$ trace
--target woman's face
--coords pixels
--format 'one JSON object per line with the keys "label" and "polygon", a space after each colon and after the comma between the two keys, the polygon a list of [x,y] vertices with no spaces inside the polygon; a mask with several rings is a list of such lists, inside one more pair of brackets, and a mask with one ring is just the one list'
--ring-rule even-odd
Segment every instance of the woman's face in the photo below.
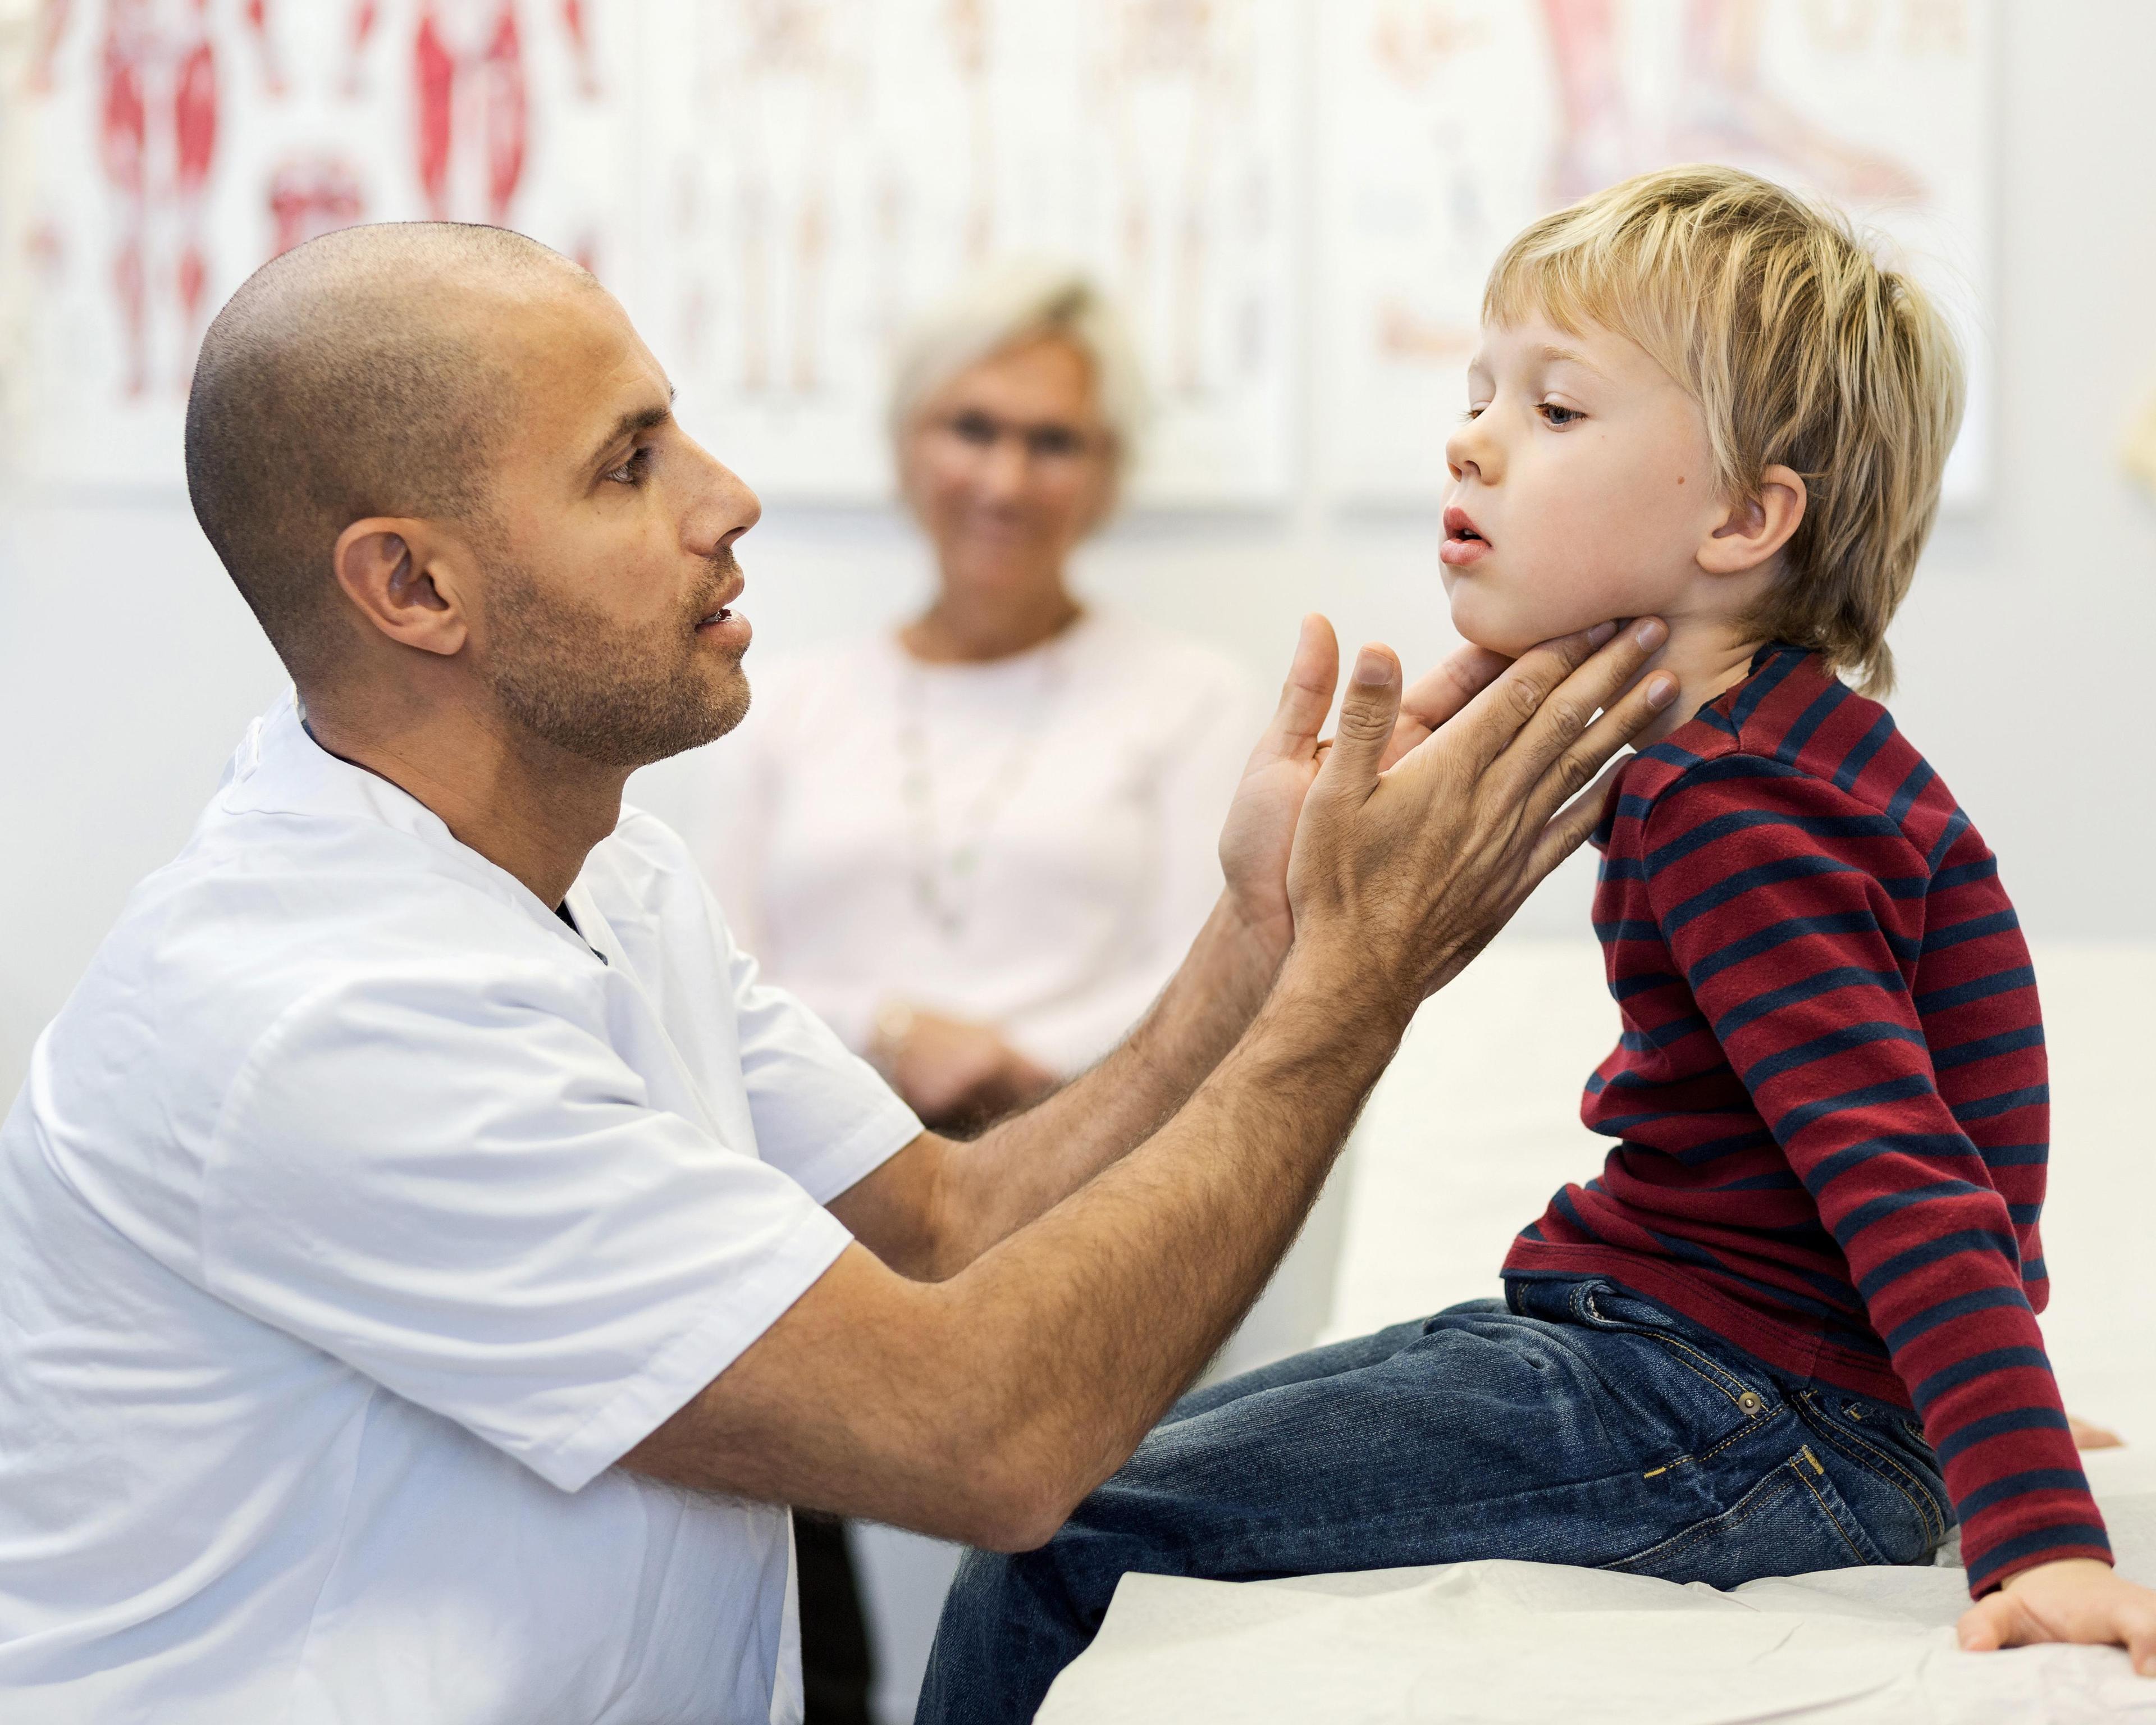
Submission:
{"label": "woman's face", "polygon": [[1008,347],[963,371],[924,403],[912,420],[901,448],[901,479],[906,497],[937,550],[946,586],[1060,581],[1069,552],[1103,518],[1112,499],[1114,469],[1111,437],[1100,413],[1092,367],[1077,347],[1051,335]]}

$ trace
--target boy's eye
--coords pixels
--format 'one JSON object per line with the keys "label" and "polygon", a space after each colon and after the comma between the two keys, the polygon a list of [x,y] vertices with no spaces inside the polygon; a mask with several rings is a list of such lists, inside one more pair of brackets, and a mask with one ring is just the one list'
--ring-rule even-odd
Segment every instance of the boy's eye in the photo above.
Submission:
{"label": "boy's eye", "polygon": [[1466,421],[1471,421],[1478,418],[1484,410],[1486,403],[1472,403],[1465,411],[1461,418]]}
{"label": "boy's eye", "polygon": [[1567,425],[1586,416],[1578,411],[1553,403],[1545,402],[1538,404],[1537,411],[1544,418],[1546,423],[1554,427]]}

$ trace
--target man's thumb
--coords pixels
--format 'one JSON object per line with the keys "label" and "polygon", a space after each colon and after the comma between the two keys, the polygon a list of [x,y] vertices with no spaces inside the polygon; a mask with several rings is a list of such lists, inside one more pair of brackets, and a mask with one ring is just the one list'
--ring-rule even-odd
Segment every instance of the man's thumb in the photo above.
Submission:
{"label": "man's thumb", "polygon": [[1334,742],[1320,775],[1320,783],[1338,790],[1352,784],[1366,791],[1378,778],[1386,745],[1394,732],[1403,690],[1400,662],[1389,647],[1373,644],[1361,649],[1344,694]]}

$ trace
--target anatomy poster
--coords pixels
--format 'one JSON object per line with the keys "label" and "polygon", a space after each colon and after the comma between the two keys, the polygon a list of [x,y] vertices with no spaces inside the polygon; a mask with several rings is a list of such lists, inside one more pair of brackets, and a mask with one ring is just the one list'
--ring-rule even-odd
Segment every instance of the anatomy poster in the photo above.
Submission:
{"label": "anatomy poster", "polygon": [[690,423],[767,495],[846,501],[880,498],[891,486],[880,407],[892,341],[906,319],[973,264],[1020,253],[1075,259],[1091,267],[1129,309],[1160,410],[1137,489],[1142,500],[1195,505],[1279,501],[1290,480],[1295,265],[1290,179],[1301,82],[1301,8],[1293,0],[651,0],[644,27],[667,51],[650,54],[645,114],[654,141],[646,255],[632,308],[678,377]]}
{"label": "anatomy poster", "polygon": [[[618,103],[607,95],[632,69],[615,34],[625,0],[38,0],[15,44],[14,145],[30,157],[27,197],[9,227],[22,284],[24,412],[18,413],[18,468],[33,478],[88,485],[178,485],[185,394],[203,328],[228,294],[260,263],[309,237],[359,221],[436,217],[503,223],[531,233],[606,273],[628,261],[619,188],[627,154]],[[39,421],[66,424],[64,438],[33,434]]]}
{"label": "anatomy poster", "polygon": [[1970,408],[1947,477],[1948,501],[1966,501],[1983,485],[1989,408],[1985,343],[1993,205],[1984,125],[1992,18],[1986,0],[1327,0],[1319,51],[1320,408],[1327,490],[1340,500],[1409,506],[1435,502],[1445,482],[1442,442],[1462,409],[1483,277],[1507,239],[1536,216],[1631,173],[1667,163],[1707,159],[1732,164],[1835,199],[1944,300],[1972,362]]}

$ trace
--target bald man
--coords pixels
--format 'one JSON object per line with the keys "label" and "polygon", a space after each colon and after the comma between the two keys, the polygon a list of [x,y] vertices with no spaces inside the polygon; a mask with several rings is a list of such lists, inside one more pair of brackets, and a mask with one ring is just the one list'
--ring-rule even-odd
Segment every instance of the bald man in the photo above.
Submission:
{"label": "bald man", "polygon": [[1559,642],[1510,666],[1468,655],[1405,694],[1389,652],[1363,650],[1331,746],[1317,739],[1337,675],[1331,631],[1312,619],[1221,839],[1227,891],[1181,971],[1122,1049],[1050,1101],[970,1143],[932,1136],[797,1002],[761,983],[672,834],[620,802],[633,768],[721,736],[747,706],[737,542],[758,518],[756,498],[675,422],[665,372],[592,277],[530,242],[494,230],[419,223],[341,232],[282,256],[235,294],[204,341],[187,424],[188,485],[202,526],[290,672],[295,689],[251,726],[186,850],[143,884],[55,1024],[0,1135],[0,1714],[10,1720],[511,1722],[797,1718],[787,1505],[850,1513],[1002,1550],[1034,1547],[1125,1459],[1234,1326],[1288,1244],[1416,1004],[1458,970],[1593,823],[1593,776],[1673,691],[1662,676],[1634,688],[1656,626]]}

